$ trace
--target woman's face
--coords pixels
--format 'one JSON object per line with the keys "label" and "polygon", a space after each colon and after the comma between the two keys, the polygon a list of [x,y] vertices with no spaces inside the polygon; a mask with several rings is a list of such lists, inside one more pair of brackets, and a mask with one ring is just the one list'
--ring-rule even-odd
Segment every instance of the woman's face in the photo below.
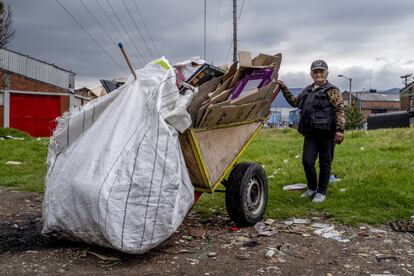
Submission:
{"label": "woman's face", "polygon": [[321,84],[325,83],[326,79],[327,81],[328,72],[327,70],[321,69],[316,69],[311,71],[311,76],[314,82],[318,84],[318,83]]}

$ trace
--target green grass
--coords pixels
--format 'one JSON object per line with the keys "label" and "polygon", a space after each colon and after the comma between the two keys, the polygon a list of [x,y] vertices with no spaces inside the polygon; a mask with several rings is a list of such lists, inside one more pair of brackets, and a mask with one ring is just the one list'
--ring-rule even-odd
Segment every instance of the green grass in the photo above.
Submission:
{"label": "green grass", "polygon": [[[381,224],[393,219],[405,219],[414,214],[414,129],[401,129],[347,132],[344,143],[336,147],[333,171],[342,180],[329,187],[327,200],[318,206],[305,199],[301,199],[298,192],[289,192],[281,190],[284,185],[296,183],[305,183],[305,177],[301,162],[301,155],[303,139],[294,129],[267,129],[262,131],[239,161],[252,161],[264,164],[267,175],[275,175],[269,181],[269,200],[266,213],[266,217],[277,218],[282,218],[323,215],[340,222],[354,225],[362,223]],[[0,141],[0,186],[4,186],[19,190],[42,192],[46,170],[47,140],[28,139],[22,140],[6,140]],[[216,193],[211,195],[205,193],[194,209],[206,216],[225,213],[224,193]],[[24,162],[16,166],[5,164],[8,160]],[[0,129],[0,135],[4,135],[4,130]],[[346,192],[339,192],[343,187]]]}
{"label": "green grass", "polygon": [[[294,129],[265,129],[253,142],[240,161],[251,161],[263,164],[268,176],[273,174],[274,178],[269,178],[269,201],[267,206],[266,217],[281,218],[323,215],[340,222],[352,225],[363,223],[376,224],[381,224],[393,219],[405,219],[414,214],[414,129],[396,129],[369,131],[358,131],[347,133],[344,143],[336,147],[333,168],[333,173],[342,180],[329,187],[327,200],[318,206],[305,199],[299,198],[300,193],[283,191],[282,186],[289,184],[306,182],[301,160],[303,138]],[[194,209],[205,215],[214,212],[218,213],[225,212],[224,194],[217,193],[210,195],[204,195]],[[339,191],[346,188],[345,192]]]}
{"label": "green grass", "polygon": [[[9,136],[25,138],[24,140],[0,140],[0,186],[6,187],[10,187],[16,190],[36,192],[42,192],[44,187],[44,177],[46,173],[46,162],[48,139],[36,139],[32,138],[26,133],[13,129],[0,129],[0,136]],[[6,165],[6,161],[18,161],[23,163],[20,165]]]}
{"label": "green grass", "polygon": [[11,136],[17,138],[30,138],[30,135],[28,133],[12,128],[0,128],[0,136]]}

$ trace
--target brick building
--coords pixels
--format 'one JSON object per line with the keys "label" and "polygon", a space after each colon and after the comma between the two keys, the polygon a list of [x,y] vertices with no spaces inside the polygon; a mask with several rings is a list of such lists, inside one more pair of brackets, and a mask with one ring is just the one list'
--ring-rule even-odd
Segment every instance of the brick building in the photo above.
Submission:
{"label": "brick building", "polygon": [[400,100],[401,110],[407,111],[408,110],[414,109],[414,82],[411,82],[413,83],[407,85],[407,86],[400,90]]}
{"label": "brick building", "polygon": [[73,91],[75,84],[75,73],[37,59],[6,49],[0,49],[0,127],[9,127],[18,129],[27,132],[33,136],[50,136],[56,125],[55,119],[66,111],[68,111],[70,107],[75,105],[75,98]]}
{"label": "brick building", "polygon": [[[351,95],[352,99],[351,102],[353,107],[358,108],[363,115],[366,121],[369,114],[373,114],[382,113],[392,112],[400,110],[400,96],[397,94],[385,94],[370,92],[352,92]],[[344,92],[342,95],[344,99],[349,99],[349,92]]]}

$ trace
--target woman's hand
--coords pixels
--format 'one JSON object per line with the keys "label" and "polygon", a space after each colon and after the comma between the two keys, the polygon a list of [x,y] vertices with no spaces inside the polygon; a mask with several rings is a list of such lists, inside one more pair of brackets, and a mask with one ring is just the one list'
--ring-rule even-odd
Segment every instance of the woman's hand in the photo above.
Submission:
{"label": "woman's hand", "polygon": [[283,81],[281,80],[277,80],[276,82],[279,86],[280,84],[280,87],[282,90],[287,88],[287,87]]}
{"label": "woman's hand", "polygon": [[335,134],[335,136],[334,140],[336,144],[341,144],[343,142],[344,138],[344,134],[338,131]]}

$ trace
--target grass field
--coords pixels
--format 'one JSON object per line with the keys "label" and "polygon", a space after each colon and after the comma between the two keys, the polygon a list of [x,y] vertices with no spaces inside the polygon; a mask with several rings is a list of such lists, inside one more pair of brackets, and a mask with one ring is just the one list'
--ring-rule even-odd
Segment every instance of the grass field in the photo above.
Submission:
{"label": "grass field", "polygon": [[[282,187],[287,184],[300,183],[305,183],[305,177],[301,162],[301,154],[303,138],[293,129],[265,129],[253,142],[240,161],[251,161],[263,164],[269,178],[269,202],[267,208],[266,217],[281,218],[323,215],[327,216],[337,221],[353,225],[361,223],[380,224],[393,219],[406,219],[414,214],[414,129],[401,129],[347,132],[344,144],[336,147],[333,173],[342,180],[330,186],[327,199],[323,204],[316,205],[305,199],[299,198],[300,193],[283,191]],[[26,139],[22,140],[0,140],[0,185],[10,187],[14,189],[39,192],[43,191],[43,183],[46,170],[47,140]],[[206,216],[216,213],[225,213],[224,193],[216,193],[212,195],[205,194],[196,205],[195,209]],[[9,160],[24,162],[22,165],[4,165]],[[0,130],[0,135],[7,135],[4,130]]]}

